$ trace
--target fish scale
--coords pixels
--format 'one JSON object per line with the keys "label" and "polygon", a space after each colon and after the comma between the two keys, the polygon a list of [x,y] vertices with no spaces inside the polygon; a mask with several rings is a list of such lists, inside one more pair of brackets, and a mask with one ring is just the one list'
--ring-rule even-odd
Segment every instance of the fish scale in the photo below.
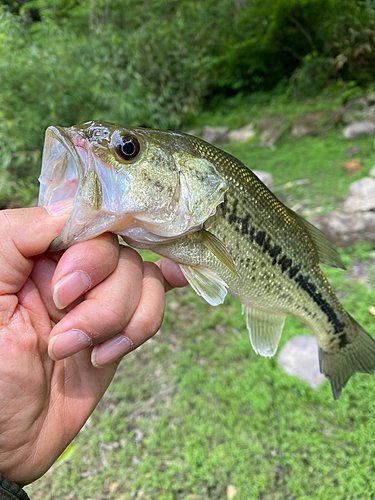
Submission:
{"label": "fish scale", "polygon": [[[89,122],[72,128],[51,127],[47,130],[41,177],[40,204],[47,205],[58,198],[71,196],[73,186],[77,186],[72,213],[61,234],[51,245],[51,250],[58,250],[107,231],[121,235],[127,243],[136,248],[147,248],[176,262],[195,291],[213,305],[221,304],[228,292],[242,303],[252,346],[258,354],[271,358],[277,349],[286,316],[292,314],[304,322],[315,334],[319,348],[320,369],[330,381],[335,400],[339,398],[343,387],[355,372],[373,373],[375,369],[375,342],[341,306],[318,264],[344,267],[335,248],[322,233],[280,202],[264,184],[236,158],[200,139],[184,134],[127,127],[101,122]],[[128,146],[134,145],[134,154],[127,155],[121,147],[125,142]]]}

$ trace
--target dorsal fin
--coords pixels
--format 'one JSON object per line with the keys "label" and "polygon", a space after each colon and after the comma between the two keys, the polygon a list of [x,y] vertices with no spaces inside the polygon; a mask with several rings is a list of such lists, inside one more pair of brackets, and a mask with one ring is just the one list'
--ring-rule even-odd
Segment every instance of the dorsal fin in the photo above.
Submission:
{"label": "dorsal fin", "polygon": [[309,236],[314,247],[318,255],[319,263],[330,266],[345,269],[345,265],[344,265],[340,256],[336,248],[332,242],[327,238],[327,236],[297,213],[294,212],[289,209],[291,216],[293,216],[301,227],[306,231]]}

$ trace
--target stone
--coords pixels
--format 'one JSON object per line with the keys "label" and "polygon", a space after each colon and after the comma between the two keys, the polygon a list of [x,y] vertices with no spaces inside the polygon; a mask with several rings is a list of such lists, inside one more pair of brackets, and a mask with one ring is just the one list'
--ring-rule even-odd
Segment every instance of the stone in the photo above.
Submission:
{"label": "stone", "polygon": [[312,113],[305,113],[296,117],[293,123],[292,130],[292,137],[299,138],[307,136],[315,136],[328,131],[332,127],[336,126],[341,120],[342,114],[342,110],[325,110]]}
{"label": "stone", "polygon": [[347,149],[344,153],[345,156],[353,156],[357,154],[361,151],[360,147],[357,145],[355,145]]}
{"label": "stone", "polygon": [[253,173],[270,189],[272,189],[273,183],[273,177],[270,173],[263,171],[261,171],[253,170]]}
{"label": "stone", "polygon": [[368,101],[366,98],[362,97],[355,97],[346,102],[344,109],[346,109],[360,111],[367,109],[368,105]]}
{"label": "stone", "polygon": [[375,105],[375,92],[371,92],[368,96],[367,94],[367,101],[369,105]]}
{"label": "stone", "polygon": [[238,142],[241,142],[246,141],[255,136],[255,127],[254,123],[249,123],[249,124],[239,129],[233,130],[228,134],[230,140]]}
{"label": "stone", "polygon": [[259,122],[260,138],[261,144],[265,144],[269,146],[273,145],[280,137],[283,132],[287,126],[287,120],[281,115],[273,115],[264,119]]}
{"label": "stone", "polygon": [[369,176],[374,177],[375,177],[375,165],[370,169],[369,174]]}
{"label": "stone", "polygon": [[368,120],[364,121],[354,122],[347,126],[343,130],[343,136],[347,139],[355,139],[359,136],[365,134],[369,136],[375,134],[375,124]]}
{"label": "stone", "polygon": [[204,126],[203,131],[202,138],[206,141],[213,144],[216,144],[228,141],[229,137],[228,136],[228,128],[226,127],[216,127]]}
{"label": "stone", "polygon": [[354,213],[352,212],[375,210],[375,180],[371,177],[365,177],[355,182],[350,185],[348,194],[344,202],[343,207],[343,211],[347,213]]}
{"label": "stone", "polygon": [[317,389],[320,384],[326,379],[320,372],[319,366],[318,347],[315,337],[306,335],[294,337],[285,344],[281,350],[278,357],[278,362],[287,374],[296,376],[300,379],[308,383],[313,389]]}
{"label": "stone", "polygon": [[375,243],[375,212],[370,211],[366,212],[346,213],[336,211],[334,212],[328,212],[319,216],[313,216],[308,220],[324,233],[335,245],[344,247],[351,246],[359,242],[364,242]]}
{"label": "stone", "polygon": [[344,163],[342,169],[351,175],[355,173],[357,173],[361,171],[362,163],[361,161],[357,159],[353,159]]}

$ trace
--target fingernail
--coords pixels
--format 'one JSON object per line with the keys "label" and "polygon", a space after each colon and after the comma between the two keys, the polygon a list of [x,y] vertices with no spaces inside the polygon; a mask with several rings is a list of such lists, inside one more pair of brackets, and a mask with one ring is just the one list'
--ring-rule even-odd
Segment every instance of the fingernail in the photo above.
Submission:
{"label": "fingernail", "polygon": [[73,204],[73,198],[68,198],[63,200],[62,200],[53,204],[46,206],[45,207],[47,211],[50,216],[60,216],[72,210]]}
{"label": "fingernail", "polygon": [[63,359],[76,353],[92,345],[92,340],[83,332],[79,330],[70,330],[57,336],[52,338],[49,343],[48,349],[48,353],[50,358],[56,361],[60,359]]}
{"label": "fingernail", "polygon": [[94,347],[91,357],[91,361],[94,367],[99,368],[103,367],[117,360],[131,351],[134,347],[133,342],[127,337],[123,335],[117,335],[112,338],[106,341],[99,345]]}
{"label": "fingernail", "polygon": [[66,307],[88,290],[92,284],[90,276],[85,271],[75,271],[60,279],[55,285],[53,295],[53,301],[58,309],[62,309]]}

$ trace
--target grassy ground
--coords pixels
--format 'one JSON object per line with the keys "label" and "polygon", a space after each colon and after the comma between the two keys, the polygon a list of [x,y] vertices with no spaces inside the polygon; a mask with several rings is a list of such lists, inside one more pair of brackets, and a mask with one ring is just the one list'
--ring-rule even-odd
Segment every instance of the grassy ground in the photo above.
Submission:
{"label": "grassy ground", "polygon": [[[189,288],[168,293],[165,321],[156,337],[124,360],[109,390],[83,430],[59,461],[45,477],[27,488],[32,500],[66,499],[71,500],[126,500],[130,499],[173,500],[233,499],[238,500],[276,500],[297,499],[332,500],[371,499],[375,497],[373,482],[375,470],[375,377],[357,374],[350,381],[339,402],[333,401],[328,381],[315,391],[302,381],[283,373],[275,359],[269,360],[256,355],[251,349],[240,304],[230,297],[218,308],[210,307]],[[273,172],[276,186],[304,177],[310,179],[310,184],[277,192],[289,204],[308,214],[320,206],[322,211],[335,208],[353,180],[340,168],[346,159],[344,151],[353,144],[343,140],[339,132],[332,131],[324,137],[297,140],[287,137],[281,140],[274,150],[253,148],[248,144],[226,147],[252,168]],[[348,271],[325,269],[344,307],[375,337],[375,321],[368,308],[375,305],[375,256],[371,246],[363,244],[341,252]],[[362,177],[375,162],[371,139],[355,141],[362,148],[358,157],[364,161]],[[288,317],[280,346],[293,336],[311,333],[297,319]],[[242,115],[233,111],[230,121],[241,126]]]}

